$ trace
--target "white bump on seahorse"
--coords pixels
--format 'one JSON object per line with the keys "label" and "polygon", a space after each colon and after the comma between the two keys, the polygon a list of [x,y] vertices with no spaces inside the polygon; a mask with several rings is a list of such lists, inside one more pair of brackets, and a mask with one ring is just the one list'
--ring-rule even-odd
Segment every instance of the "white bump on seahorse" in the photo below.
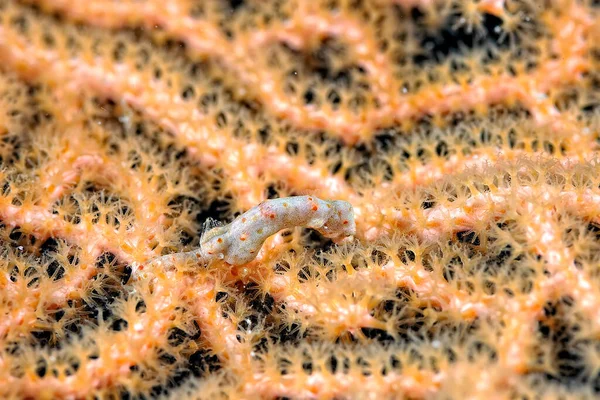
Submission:
{"label": "white bump on seahorse", "polygon": [[[205,232],[200,241],[200,248],[191,251],[171,254],[153,259],[148,264],[173,263],[178,260],[191,260],[195,262],[206,263],[216,260],[222,260],[231,265],[240,265],[248,263],[256,257],[264,242],[267,238],[283,229],[302,226],[316,230],[337,243],[351,240],[356,231],[353,207],[350,203],[340,200],[322,200],[314,196],[294,196],[290,197],[268,200],[263,202],[239,216],[228,225],[216,227]],[[134,264],[132,275],[139,275],[140,265]]]}

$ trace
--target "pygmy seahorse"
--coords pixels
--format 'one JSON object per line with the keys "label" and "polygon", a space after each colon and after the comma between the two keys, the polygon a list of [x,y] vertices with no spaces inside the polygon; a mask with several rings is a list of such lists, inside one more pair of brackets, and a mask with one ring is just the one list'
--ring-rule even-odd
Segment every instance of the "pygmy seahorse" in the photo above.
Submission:
{"label": "pygmy seahorse", "polygon": [[[351,241],[356,232],[356,227],[352,205],[346,201],[338,200],[329,201],[320,199],[314,196],[295,196],[264,201],[239,216],[227,225],[215,227],[209,230],[202,235],[199,248],[191,251],[172,254],[155,258],[145,264],[153,264],[172,263],[178,260],[183,261],[191,259],[197,262],[206,264],[216,260],[221,260],[233,266],[245,264],[251,261],[256,257],[264,242],[268,237],[283,229],[302,226],[316,230],[326,237],[337,243]],[[134,273],[139,269],[140,265],[133,265]]]}

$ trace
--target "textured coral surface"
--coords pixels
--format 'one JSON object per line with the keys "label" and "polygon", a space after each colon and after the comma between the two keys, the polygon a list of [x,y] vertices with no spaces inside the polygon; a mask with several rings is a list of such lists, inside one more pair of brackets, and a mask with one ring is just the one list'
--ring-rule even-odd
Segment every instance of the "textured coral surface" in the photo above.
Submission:
{"label": "textured coral surface", "polygon": [[[110,0],[0,0],[0,398],[288,398],[292,399],[433,398],[473,399],[598,397],[600,391],[600,166],[597,154],[600,130],[600,6],[593,0],[298,0],[294,1]],[[336,244],[314,230],[299,227],[282,231],[267,240],[255,260],[235,267],[218,260],[199,265],[183,259],[173,263],[147,263],[156,257],[197,248],[205,221],[210,217],[226,223],[265,199],[306,194],[329,200],[346,200],[354,207],[357,229],[355,242]]]}

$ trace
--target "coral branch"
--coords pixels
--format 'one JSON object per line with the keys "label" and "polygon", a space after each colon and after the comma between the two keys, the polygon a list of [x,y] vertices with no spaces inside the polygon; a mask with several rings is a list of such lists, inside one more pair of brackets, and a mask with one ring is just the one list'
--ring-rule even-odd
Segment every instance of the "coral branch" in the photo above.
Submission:
{"label": "coral branch", "polygon": [[331,398],[596,398],[600,365],[600,184],[598,96],[599,10],[591,1],[555,0],[539,5],[532,1],[498,0],[247,1],[137,0],[0,0],[0,398],[23,398]]}
{"label": "coral branch", "polygon": [[[481,105],[520,102],[528,108],[533,108],[541,95],[545,94],[550,88],[576,81],[590,67],[584,56],[588,46],[585,37],[595,21],[573,4],[568,13],[574,20],[557,38],[556,48],[569,54],[568,62],[549,60],[541,64],[534,73],[514,78],[508,75],[480,78],[466,86],[452,85],[425,90],[406,96],[400,96],[389,71],[386,56],[377,51],[371,34],[364,32],[360,23],[345,16],[328,17],[311,12],[309,7],[300,7],[296,18],[281,26],[255,33],[244,40],[240,40],[232,47],[216,31],[215,26],[187,18],[182,7],[173,6],[167,7],[157,3],[149,3],[142,8],[126,3],[108,18],[106,8],[97,3],[90,9],[83,3],[74,7],[64,0],[39,1],[50,10],[58,10],[77,20],[113,27],[135,23],[144,23],[149,30],[157,24],[164,27],[171,35],[189,43],[194,51],[204,55],[216,56],[224,59],[224,63],[239,75],[242,81],[253,87],[257,87],[259,99],[280,117],[293,122],[304,129],[324,129],[336,133],[349,143],[371,139],[365,133],[372,132],[374,128],[387,126],[399,121],[418,118],[426,114],[441,114],[473,109]],[[373,79],[374,86],[373,91],[381,104],[364,115],[357,116],[338,113],[328,113],[322,109],[314,109],[308,106],[301,107],[287,100],[270,73],[254,61],[257,50],[272,40],[282,41],[299,49],[315,36],[342,36],[357,53],[357,59]],[[538,121],[544,118],[542,113],[536,113]],[[566,21],[552,21],[558,26]],[[491,8],[498,11],[497,5]],[[561,43],[569,43],[568,47]]]}

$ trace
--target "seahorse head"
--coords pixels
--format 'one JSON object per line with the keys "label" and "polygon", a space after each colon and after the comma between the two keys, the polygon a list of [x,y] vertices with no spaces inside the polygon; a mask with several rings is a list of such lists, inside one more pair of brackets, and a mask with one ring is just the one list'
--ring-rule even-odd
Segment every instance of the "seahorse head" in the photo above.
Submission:
{"label": "seahorse head", "polygon": [[345,201],[339,200],[331,201],[332,208],[329,217],[322,228],[318,230],[326,237],[331,239],[336,243],[351,241],[356,233],[356,226],[353,208],[351,204]]}

